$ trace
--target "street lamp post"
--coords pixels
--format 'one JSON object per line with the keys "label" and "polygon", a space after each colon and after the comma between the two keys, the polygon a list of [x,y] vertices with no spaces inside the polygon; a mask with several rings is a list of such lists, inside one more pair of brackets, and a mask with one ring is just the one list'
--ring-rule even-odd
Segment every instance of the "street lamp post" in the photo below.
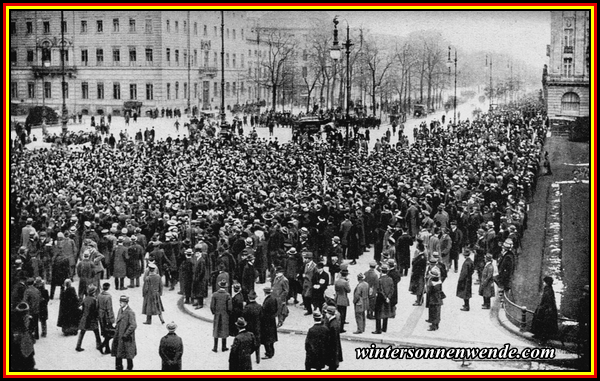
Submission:
{"label": "street lamp post", "polygon": [[221,11],[221,101],[220,112],[221,126],[224,126],[226,124],[225,115],[225,95],[224,93],[225,87],[224,70],[225,70],[224,59],[224,11]]}
{"label": "street lamp post", "polygon": [[[347,22],[347,35],[346,42],[341,46],[344,46],[346,53],[346,101],[345,116],[346,132],[345,145],[344,166],[341,170],[345,177],[345,181],[348,182],[351,174],[349,163],[349,133],[350,117],[349,112],[351,95],[350,72],[350,49],[353,45],[349,37],[349,25]],[[339,22],[336,15],[333,21],[334,25],[334,29],[333,34],[334,38],[333,45],[330,51],[331,58],[337,62],[341,57],[341,51],[338,38],[338,31],[337,26]]]}
{"label": "street lamp post", "polygon": [[[453,125],[457,125],[456,113],[457,101],[457,52],[455,48],[454,63],[454,97],[453,102],[454,114]],[[447,66],[450,74],[452,64],[451,53],[451,48],[449,45],[448,50],[448,55]]]}
{"label": "street lamp post", "polygon": [[65,28],[64,17],[64,11],[61,11],[61,71],[62,79],[61,83],[62,89],[62,116],[61,120],[62,124],[62,131],[63,135],[67,135],[67,129],[68,113],[66,105],[66,93],[65,70],[65,55],[64,46],[65,42],[64,37]]}

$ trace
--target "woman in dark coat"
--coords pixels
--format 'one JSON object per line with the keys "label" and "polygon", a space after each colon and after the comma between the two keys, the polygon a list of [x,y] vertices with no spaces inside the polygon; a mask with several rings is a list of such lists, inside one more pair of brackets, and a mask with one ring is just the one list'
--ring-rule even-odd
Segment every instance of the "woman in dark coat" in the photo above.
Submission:
{"label": "woman in dark coat", "polygon": [[416,295],[416,302],[412,305],[418,306],[422,305],[423,301],[423,295],[425,287],[425,273],[427,264],[427,260],[424,249],[424,246],[420,243],[417,249],[419,254],[413,259],[412,264],[413,269],[411,275],[409,290],[413,295]]}
{"label": "woman in dark coat", "polygon": [[79,300],[75,288],[71,285],[71,281],[68,277],[64,283],[64,288],[60,296],[60,302],[57,326],[62,328],[62,332],[66,336],[76,335],[77,333],[80,320],[81,312],[79,309]]}
{"label": "woman in dark coat", "polygon": [[543,280],[545,283],[541,301],[534,314],[531,330],[535,338],[545,341],[553,337],[558,331],[558,317],[554,291],[552,286],[553,282],[553,278],[546,276]]}

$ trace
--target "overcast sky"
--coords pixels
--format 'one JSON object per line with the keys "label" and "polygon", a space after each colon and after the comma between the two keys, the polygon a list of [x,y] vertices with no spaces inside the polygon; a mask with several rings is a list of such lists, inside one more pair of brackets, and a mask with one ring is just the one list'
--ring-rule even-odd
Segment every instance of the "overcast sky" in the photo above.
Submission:
{"label": "overcast sky", "polygon": [[[509,54],[534,66],[541,67],[547,62],[546,51],[546,45],[550,43],[550,11],[448,11],[444,10],[428,11],[359,11],[327,10],[333,20],[334,15],[340,15],[340,20],[346,19],[352,28],[364,27],[375,33],[380,33],[405,36],[414,31],[430,29],[440,31],[447,41],[457,46],[459,50],[466,49],[473,51],[485,51]],[[345,28],[345,22],[341,20],[340,27]]]}

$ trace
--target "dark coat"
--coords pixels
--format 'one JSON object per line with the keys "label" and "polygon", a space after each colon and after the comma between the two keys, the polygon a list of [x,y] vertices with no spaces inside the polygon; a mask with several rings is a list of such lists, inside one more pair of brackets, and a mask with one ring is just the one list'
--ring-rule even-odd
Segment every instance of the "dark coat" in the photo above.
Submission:
{"label": "dark coat", "polygon": [[378,313],[380,318],[391,318],[393,314],[392,307],[391,303],[386,301],[387,300],[391,301],[393,297],[394,293],[395,286],[394,281],[389,275],[383,274],[379,280],[377,292],[376,307],[376,313]]}
{"label": "dark coat", "polygon": [[396,267],[388,272],[389,277],[394,281],[394,292],[392,298],[390,298],[390,302],[392,308],[393,307],[398,303],[398,284],[401,280],[401,276],[400,272]]}
{"label": "dark coat", "polygon": [[123,278],[127,276],[127,257],[129,248],[119,243],[114,249],[113,255],[111,259],[113,262],[113,273],[112,275],[116,278]]}
{"label": "dark coat", "polygon": [[163,286],[161,278],[158,274],[154,273],[149,275],[144,279],[144,283],[142,293],[143,297],[142,314],[149,315],[160,315],[164,309],[161,298],[163,289]]}
{"label": "dark coat", "polygon": [[78,277],[80,278],[79,282],[78,291],[79,298],[82,299],[85,297],[87,290],[88,286],[95,283],[95,266],[91,260],[83,260],[77,264],[76,268]]}
{"label": "dark coat", "polygon": [[48,318],[48,303],[50,299],[48,290],[44,287],[41,286],[36,288],[40,291],[41,300],[40,298],[39,311],[39,317],[40,321],[46,321]]}
{"label": "dark coat", "polygon": [[340,330],[341,332],[341,322],[337,316],[330,320],[328,315],[325,319],[326,319],[325,324],[329,331],[329,340],[328,340],[330,352],[326,357],[327,361],[327,365],[330,367],[335,366],[335,367],[339,366],[339,363],[343,361],[343,355],[341,345]]}
{"label": "dark coat", "polygon": [[184,349],[182,339],[174,332],[169,332],[168,334],[161,338],[159,349],[159,354],[161,358],[162,362],[162,370],[181,370],[182,364],[182,355]]}
{"label": "dark coat", "polygon": [[269,294],[265,299],[262,306],[261,331],[261,344],[270,344],[278,341],[277,330],[277,320],[276,322],[278,307],[278,303],[276,299]]}
{"label": "dark coat", "polygon": [[61,286],[66,278],[70,277],[70,268],[69,259],[61,253],[54,258],[52,266],[52,278],[51,285],[56,286]]}
{"label": "dark coat", "polygon": [[114,309],[113,311],[112,299],[111,295],[107,291],[103,291],[97,296],[98,302],[98,317],[101,330],[103,335],[105,335],[107,331],[106,330],[107,327],[112,327],[115,322]]}
{"label": "dark coat", "polygon": [[76,333],[80,321],[81,311],[79,308],[79,300],[76,293],[75,288],[71,286],[67,288],[61,293],[58,319],[57,324],[58,327],[62,327],[63,333],[68,334]]}
{"label": "dark coat", "polygon": [[472,276],[474,272],[475,268],[473,260],[468,256],[463,263],[462,266],[457,285],[457,291],[456,296],[462,299],[470,299],[472,295]]}
{"label": "dark coat", "polygon": [[212,294],[211,304],[210,309],[214,316],[213,321],[213,338],[227,338],[229,335],[229,316],[232,310],[232,299],[229,293],[224,289],[219,289],[218,291]]}
{"label": "dark coat", "polygon": [[262,306],[255,301],[251,301],[245,306],[242,314],[247,323],[247,330],[253,333],[260,344],[261,340],[261,332],[262,310]]}
{"label": "dark coat", "polygon": [[405,233],[399,237],[396,243],[396,258],[398,265],[404,268],[409,268],[411,263],[410,256],[411,256],[410,252],[410,248],[413,244],[413,240],[409,234]]}
{"label": "dark coat", "polygon": [[208,296],[208,282],[209,274],[206,263],[204,257],[199,258],[193,267],[192,285],[191,292],[193,298],[203,298]]}
{"label": "dark coat", "polygon": [[554,291],[551,285],[545,284],[541,301],[534,314],[531,327],[531,331],[534,335],[544,339],[553,337],[558,331],[558,317]]}
{"label": "dark coat", "polygon": [[316,323],[308,330],[305,342],[306,357],[305,362],[306,368],[311,369],[313,368],[318,369],[323,369],[327,364],[327,358],[332,351],[330,344],[329,330],[323,323]]}
{"label": "dark coat", "polygon": [[194,266],[191,258],[186,258],[184,262],[181,264],[180,271],[180,276],[182,291],[186,297],[191,297],[192,293],[192,287],[194,272]]}
{"label": "dark coat", "polygon": [[98,330],[98,303],[97,299],[93,296],[87,295],[84,300],[82,304],[83,310],[79,325],[79,330]]}
{"label": "dark coat", "polygon": [[244,330],[235,337],[230,353],[229,360],[229,371],[237,371],[252,370],[252,365],[251,354],[259,348],[260,344],[253,333],[246,330]]}
{"label": "dark coat", "polygon": [[31,315],[38,315],[40,311],[41,295],[40,291],[32,285],[29,285],[25,290],[23,298],[23,301],[27,303],[29,307],[29,311]]}
{"label": "dark coat", "polygon": [[255,280],[256,282],[257,272],[253,264],[247,263],[246,264],[242,272],[241,282],[242,291],[248,293],[254,290]]}
{"label": "dark coat", "polygon": [[232,309],[229,320],[229,336],[233,336],[233,337],[237,336],[238,332],[238,327],[234,324],[238,321],[236,320],[243,315],[244,303],[243,294],[239,292],[232,297]]}
{"label": "dark coat", "polygon": [[113,357],[127,359],[132,359],[136,356],[137,352],[135,336],[135,331],[137,327],[134,311],[129,306],[123,311],[120,307],[116,321],[115,334],[111,353]]}
{"label": "dark coat", "polygon": [[426,307],[428,308],[433,305],[443,305],[443,299],[442,294],[443,296],[442,286],[441,282],[435,283],[429,282],[427,288]]}
{"label": "dark coat", "polygon": [[318,288],[312,288],[312,297],[315,299],[324,299],[324,294],[328,287],[329,283],[329,274],[323,270],[320,274],[316,270],[312,279],[311,285],[318,285]]}
{"label": "dark coat", "polygon": [[498,266],[498,285],[506,291],[510,289],[512,284],[512,276],[514,268],[514,255],[510,251],[505,253],[499,261]]}
{"label": "dark coat", "polygon": [[481,281],[479,289],[479,295],[486,297],[495,297],[495,291],[493,277],[493,272],[494,270],[492,262],[488,262],[485,266],[482,272]]}
{"label": "dark coat", "polygon": [[409,288],[410,292],[415,295],[421,295],[424,293],[425,279],[425,272],[427,264],[427,260],[424,253],[422,253],[413,259],[412,264],[413,267],[412,270]]}
{"label": "dark coat", "polygon": [[126,272],[126,277],[135,279],[142,275],[142,270],[144,253],[144,249],[139,244],[135,243],[128,247],[127,253]]}

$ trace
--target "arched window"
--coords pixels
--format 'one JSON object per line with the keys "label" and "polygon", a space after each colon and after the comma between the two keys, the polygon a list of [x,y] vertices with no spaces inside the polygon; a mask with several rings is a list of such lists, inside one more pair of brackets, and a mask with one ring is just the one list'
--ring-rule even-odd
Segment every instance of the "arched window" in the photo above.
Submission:
{"label": "arched window", "polygon": [[568,92],[563,95],[561,101],[561,108],[562,112],[567,113],[578,113],[580,105],[580,98],[576,93],[572,92]]}

